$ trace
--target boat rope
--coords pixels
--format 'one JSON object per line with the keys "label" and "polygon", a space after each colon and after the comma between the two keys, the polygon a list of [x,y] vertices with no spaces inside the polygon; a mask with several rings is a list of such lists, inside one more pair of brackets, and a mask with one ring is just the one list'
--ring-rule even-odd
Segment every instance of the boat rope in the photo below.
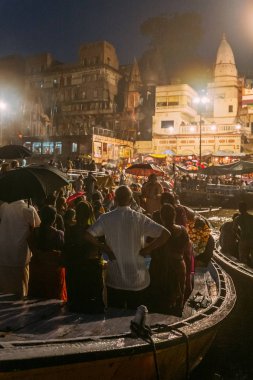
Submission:
{"label": "boat rope", "polygon": [[158,324],[160,323],[157,324],[152,326],[153,330],[155,328],[157,333],[168,332],[174,332],[180,334],[184,340],[186,345],[186,359],[185,376],[185,380],[189,380],[190,378],[190,367],[189,342],[189,338],[187,334],[178,328],[172,327],[174,326],[169,326],[165,324]]}
{"label": "boat rope", "polygon": [[156,348],[155,343],[152,337],[152,332],[150,328],[146,325],[142,324],[139,324],[132,320],[130,326],[132,333],[135,337],[139,337],[147,343],[149,343],[152,348],[154,360],[155,369],[156,377],[157,380],[160,380],[160,374],[157,357],[157,352]]}

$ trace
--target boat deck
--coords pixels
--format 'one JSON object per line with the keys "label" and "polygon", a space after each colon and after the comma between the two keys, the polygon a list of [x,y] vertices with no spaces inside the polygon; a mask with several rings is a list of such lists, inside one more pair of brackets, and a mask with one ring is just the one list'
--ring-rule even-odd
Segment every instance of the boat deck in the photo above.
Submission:
{"label": "boat deck", "polygon": [[[21,301],[16,299],[13,295],[0,295],[0,347],[3,348],[12,344],[20,342],[66,340],[79,338],[117,336],[130,333],[130,322],[135,314],[135,311],[112,309],[107,309],[104,314],[93,315],[73,313],[68,311],[67,306],[59,300],[43,300],[29,299]],[[195,287],[191,297],[192,297],[198,292],[213,301],[217,295],[216,286],[209,272],[203,272],[196,275]],[[148,315],[148,323],[152,326],[159,324],[173,325],[192,316],[198,312],[186,302],[182,318],[174,316],[153,313]]]}

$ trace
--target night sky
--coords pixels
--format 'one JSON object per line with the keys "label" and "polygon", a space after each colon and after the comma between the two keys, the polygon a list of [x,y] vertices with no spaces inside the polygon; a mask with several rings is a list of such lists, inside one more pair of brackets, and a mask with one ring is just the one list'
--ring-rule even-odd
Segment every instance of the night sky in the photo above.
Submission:
{"label": "night sky", "polygon": [[208,59],[210,63],[214,63],[218,46],[223,32],[225,32],[234,52],[237,66],[240,72],[246,73],[253,72],[253,0],[247,0],[112,0],[0,0],[0,57],[12,54],[20,54],[24,56],[44,51],[51,52],[56,59],[65,62],[73,62],[77,61],[79,47],[81,43],[102,40],[106,40],[112,43],[115,47],[121,64],[132,62],[134,57],[138,59],[148,45],[148,41],[140,33],[140,26],[142,22],[151,17],[178,12],[197,11],[203,16],[203,24],[205,31],[200,52],[201,56]]}

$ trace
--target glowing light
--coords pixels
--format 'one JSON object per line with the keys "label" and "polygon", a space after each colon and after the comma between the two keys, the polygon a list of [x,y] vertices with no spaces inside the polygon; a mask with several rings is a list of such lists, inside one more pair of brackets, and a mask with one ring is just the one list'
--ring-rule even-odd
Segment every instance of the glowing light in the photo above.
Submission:
{"label": "glowing light", "polygon": [[217,130],[217,126],[214,124],[213,123],[210,127],[211,131],[216,131]]}
{"label": "glowing light", "polygon": [[0,102],[0,110],[6,110],[7,106],[7,104],[5,102],[1,101]]}
{"label": "glowing light", "polygon": [[203,104],[204,105],[209,103],[210,101],[208,97],[206,96],[201,96],[197,97],[193,99],[193,103],[199,105],[199,104]]}
{"label": "glowing light", "polygon": [[174,131],[174,127],[170,126],[168,129],[169,134],[170,133],[173,133]]}
{"label": "glowing light", "polygon": [[194,126],[190,126],[189,130],[191,131],[189,132],[195,132],[196,131],[196,127]]}
{"label": "glowing light", "polygon": [[235,129],[239,131],[241,129],[241,125],[240,124],[236,124],[235,127]]}

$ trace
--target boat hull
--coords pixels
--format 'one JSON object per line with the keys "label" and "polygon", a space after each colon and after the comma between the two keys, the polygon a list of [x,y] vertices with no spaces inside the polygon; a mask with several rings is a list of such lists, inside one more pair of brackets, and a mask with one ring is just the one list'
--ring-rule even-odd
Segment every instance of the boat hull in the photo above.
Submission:
{"label": "boat hull", "polygon": [[190,191],[184,191],[179,194],[180,202],[185,205],[193,207],[208,207],[212,206],[214,207],[233,208],[241,201],[243,201],[247,203],[249,207],[253,207],[253,192],[246,192],[242,191],[234,194],[229,194],[211,193],[204,191],[188,190]]}
{"label": "boat hull", "polygon": [[[124,379],[139,380],[147,380],[156,379],[156,370],[154,356],[154,346],[141,339],[134,337],[127,333],[120,336],[103,336],[69,339],[59,339],[48,341],[16,341],[0,342],[2,349],[0,353],[0,379],[9,380],[53,380],[57,379],[64,380],[78,380],[83,378],[91,380],[99,379],[108,380]],[[217,264],[213,264],[217,279],[219,293],[214,302],[208,307],[186,319],[181,319],[170,325],[158,324],[152,325],[153,338],[161,380],[174,380],[186,378],[191,370],[197,366],[204,356],[215,338],[218,329],[231,311],[235,303],[236,296],[232,280]]]}
{"label": "boat hull", "polygon": [[229,257],[218,251],[216,251],[214,257],[215,261],[230,275],[233,280],[237,295],[237,300],[234,308],[228,318],[224,327],[220,331],[220,340],[223,340],[226,336],[226,340],[234,350],[231,355],[235,357],[240,362],[247,362],[252,363],[253,332],[253,327],[252,323],[253,319],[253,305],[252,301],[253,287],[253,269],[239,262],[237,259],[230,256]]}
{"label": "boat hull", "polygon": [[[119,357],[101,360],[84,362],[79,362],[71,364],[39,368],[8,373],[0,373],[0,379],[17,380],[38,380],[42,379],[53,380],[59,379],[64,380],[79,380],[83,378],[87,380],[96,380],[100,379],[107,380],[125,379],[142,380],[151,380],[156,378],[154,359],[152,352],[137,354],[129,354]],[[183,342],[174,346],[170,346],[166,348],[157,350],[158,365],[163,379],[183,379],[187,371],[186,354],[186,344]],[[211,329],[204,333],[191,338],[189,342],[189,359],[190,371],[197,366],[209,348],[216,334],[217,329]]]}

